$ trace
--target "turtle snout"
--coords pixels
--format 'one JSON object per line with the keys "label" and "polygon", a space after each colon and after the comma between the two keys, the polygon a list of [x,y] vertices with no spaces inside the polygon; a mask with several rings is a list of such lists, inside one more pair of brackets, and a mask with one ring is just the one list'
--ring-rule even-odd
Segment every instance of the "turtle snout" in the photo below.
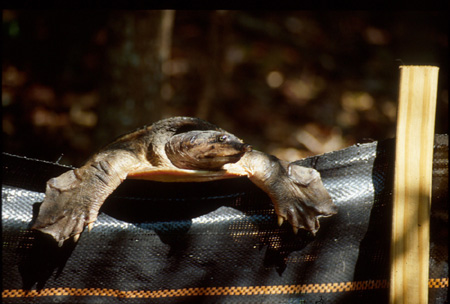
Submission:
{"label": "turtle snout", "polygon": [[248,144],[243,144],[242,149],[243,152],[251,152],[252,150],[252,146]]}

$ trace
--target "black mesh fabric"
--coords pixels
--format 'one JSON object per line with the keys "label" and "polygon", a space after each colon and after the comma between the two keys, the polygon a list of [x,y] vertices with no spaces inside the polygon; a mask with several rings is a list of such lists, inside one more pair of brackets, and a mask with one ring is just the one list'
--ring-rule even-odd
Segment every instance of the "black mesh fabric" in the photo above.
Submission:
{"label": "black mesh fabric", "polygon": [[[302,230],[296,236],[287,222],[279,228],[270,198],[245,178],[202,183],[167,183],[127,180],[107,199],[91,232],[85,231],[77,244],[70,240],[59,248],[47,237],[28,229],[44,197],[45,181],[70,169],[57,164],[3,154],[2,216],[3,263],[3,303],[387,303],[389,289],[389,248],[392,212],[392,186],[394,155],[394,140],[354,145],[346,149],[297,161],[301,165],[315,168],[320,172],[325,185],[339,209],[337,216],[320,219],[321,228],[315,237]],[[431,226],[429,303],[443,303],[447,301],[448,277],[448,135],[437,135],[435,142]]]}

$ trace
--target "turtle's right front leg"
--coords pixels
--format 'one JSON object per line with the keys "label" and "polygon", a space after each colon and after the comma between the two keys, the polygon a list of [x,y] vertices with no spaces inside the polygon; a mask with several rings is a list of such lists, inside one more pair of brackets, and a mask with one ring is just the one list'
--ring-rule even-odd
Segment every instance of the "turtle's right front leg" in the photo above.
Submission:
{"label": "turtle's right front leg", "polygon": [[130,170],[138,160],[129,153],[122,151],[110,151],[97,154],[82,167],[80,168],[68,171],[57,177],[51,179],[47,182],[45,198],[40,207],[39,213],[35,222],[31,228],[50,235],[58,242],[60,247],[65,240],[73,236],[77,240],[84,227],[94,222],[97,218],[98,213],[101,206],[106,199],[122,182],[126,177]]}

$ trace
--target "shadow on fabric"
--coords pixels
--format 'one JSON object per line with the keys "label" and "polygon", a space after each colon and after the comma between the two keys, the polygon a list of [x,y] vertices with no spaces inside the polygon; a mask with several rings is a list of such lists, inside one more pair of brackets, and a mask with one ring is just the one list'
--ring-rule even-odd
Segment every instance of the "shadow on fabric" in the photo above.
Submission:
{"label": "shadow on fabric", "polygon": [[[18,247],[19,265],[19,271],[22,278],[23,286],[23,290],[31,290],[36,283],[37,290],[43,289],[46,282],[56,270],[55,276],[58,277],[63,270],[65,265],[77,245],[72,239],[68,240],[60,247],[50,235],[42,233],[38,231],[31,230],[27,230],[26,235],[21,241]],[[35,203],[33,206],[33,219],[29,226],[30,228],[37,215],[41,203]]]}

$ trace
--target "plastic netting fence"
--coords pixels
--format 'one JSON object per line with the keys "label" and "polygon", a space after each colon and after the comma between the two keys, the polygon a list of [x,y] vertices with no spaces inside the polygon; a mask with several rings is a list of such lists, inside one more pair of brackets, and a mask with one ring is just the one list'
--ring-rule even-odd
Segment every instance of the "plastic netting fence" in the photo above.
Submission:
{"label": "plastic netting fence", "polygon": [[[394,140],[352,146],[346,149],[302,160],[299,164],[316,168],[321,173],[324,184],[340,209],[336,216],[321,219],[321,228],[315,237],[301,230],[296,236],[287,223],[279,228],[269,197],[245,178],[203,183],[167,183],[127,180],[108,198],[92,231],[83,233],[78,243],[68,242],[60,248],[47,238],[28,229],[44,196],[45,182],[69,169],[57,164],[3,154],[2,217],[3,263],[3,303],[240,303],[387,303],[389,289],[389,253],[394,152]],[[438,135],[435,140],[431,224],[429,303],[443,303],[447,301],[448,277],[448,135]]]}

